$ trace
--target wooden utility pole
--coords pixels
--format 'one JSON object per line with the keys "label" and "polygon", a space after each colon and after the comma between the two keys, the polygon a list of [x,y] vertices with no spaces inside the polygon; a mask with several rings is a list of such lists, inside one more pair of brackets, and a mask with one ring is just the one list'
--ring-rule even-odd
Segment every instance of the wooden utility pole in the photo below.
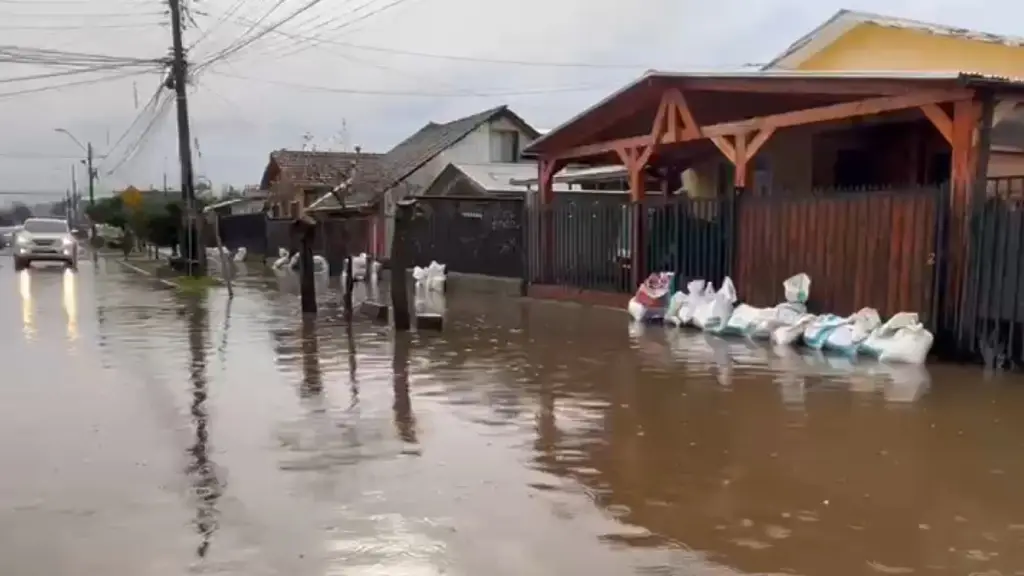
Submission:
{"label": "wooden utility pole", "polygon": [[392,315],[396,331],[408,331],[411,327],[406,277],[408,264],[407,259],[406,249],[408,229],[414,216],[415,200],[401,200],[396,203],[395,220],[390,259],[391,283]]}
{"label": "wooden utility pole", "polygon": [[190,275],[197,276],[202,274],[200,255],[204,252],[199,244],[196,217],[190,130],[186,85],[187,87],[188,67],[182,36],[182,15],[181,0],[168,0],[171,20],[172,42],[172,70],[167,82],[176,94],[177,127],[183,210],[182,232],[179,242],[182,246],[186,269]]}
{"label": "wooden utility pole", "polygon": [[299,235],[300,290],[301,308],[303,315],[317,315],[317,308],[314,270],[313,245],[316,222],[306,214],[302,214],[293,222],[293,233]]}

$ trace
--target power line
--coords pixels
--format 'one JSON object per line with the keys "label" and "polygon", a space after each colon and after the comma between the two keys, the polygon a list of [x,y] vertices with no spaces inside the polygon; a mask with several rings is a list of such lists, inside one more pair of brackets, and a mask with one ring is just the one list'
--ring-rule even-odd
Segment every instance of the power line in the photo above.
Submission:
{"label": "power line", "polygon": [[76,161],[81,159],[81,154],[71,155],[66,155],[38,152],[0,152],[0,159],[36,160],[74,160]]}
{"label": "power line", "polygon": [[121,64],[109,64],[89,68],[68,70],[57,72],[4,78],[0,78],[0,84],[5,84],[19,82],[23,82],[54,78],[112,70],[119,70],[132,67],[131,65]]}
{"label": "power line", "polygon": [[488,97],[540,95],[567,92],[604,91],[608,90],[609,86],[582,86],[542,89],[481,92],[470,93],[466,92],[432,93],[416,91],[396,91],[352,89],[302,84],[264,78],[256,78],[233,74],[217,72],[218,76],[285,86],[306,90],[359,95],[367,95],[440,98],[453,97]]}
{"label": "power line", "polygon": [[0,99],[44,92],[54,90],[60,90],[66,88],[104,83],[130,77],[142,75],[147,71],[134,70],[129,72],[111,75],[93,79],[82,80],[53,85],[8,92],[0,92]]}
{"label": "power line", "polygon": [[29,25],[4,26],[0,27],[0,31],[39,30],[83,30],[106,29],[138,29],[152,27],[161,27],[167,24],[163,22],[142,22],[130,24],[115,24],[75,25],[62,26],[42,25],[37,26]]}
{"label": "power line", "polygon": [[[350,20],[346,20],[337,26],[330,29],[328,32],[336,32],[342,30],[392,8],[396,7],[408,1],[409,0],[394,0],[387,4],[369,12],[358,16]],[[305,46],[297,46],[291,51],[274,58],[275,59],[283,58],[294,55],[319,45],[319,43]],[[357,7],[347,14],[353,14],[373,3],[376,0],[369,0],[368,2]]]}

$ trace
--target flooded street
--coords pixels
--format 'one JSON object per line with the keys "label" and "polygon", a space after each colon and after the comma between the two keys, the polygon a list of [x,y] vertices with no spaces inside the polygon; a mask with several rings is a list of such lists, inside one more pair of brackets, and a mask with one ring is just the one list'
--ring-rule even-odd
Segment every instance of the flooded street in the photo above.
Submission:
{"label": "flooded street", "polygon": [[222,290],[201,301],[179,296],[106,261],[82,263],[78,274],[41,266],[18,274],[0,255],[0,339],[4,370],[0,397],[0,574],[12,576],[231,574],[384,576],[477,575],[931,574],[1024,575],[1024,382],[1013,376],[984,377],[977,367],[886,368],[655,328],[629,330],[625,313],[497,298],[451,300],[445,333],[393,337],[387,328],[360,320],[348,331],[336,306],[325,305],[316,325],[302,325],[295,296],[243,285],[230,304]]}

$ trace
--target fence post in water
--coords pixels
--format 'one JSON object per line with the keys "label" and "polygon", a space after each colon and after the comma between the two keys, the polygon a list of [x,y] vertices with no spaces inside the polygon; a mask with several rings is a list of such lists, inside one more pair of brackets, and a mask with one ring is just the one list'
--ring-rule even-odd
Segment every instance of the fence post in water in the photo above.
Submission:
{"label": "fence post in water", "polygon": [[342,227],[341,235],[342,245],[342,253],[345,258],[344,260],[345,268],[343,272],[343,304],[344,316],[346,320],[351,321],[353,314],[353,291],[354,287],[353,268],[353,258],[350,247],[347,221],[342,220]]}
{"label": "fence post in water", "polygon": [[399,201],[396,205],[390,263],[391,267],[391,287],[392,313],[395,329],[399,331],[408,331],[411,326],[406,279],[407,261],[407,242],[408,230],[412,223],[416,201],[412,199]]}
{"label": "fence post in water", "polygon": [[312,218],[304,214],[296,219],[293,224],[293,231],[299,235],[300,252],[299,256],[300,270],[300,289],[301,309],[303,314],[313,315],[317,313],[315,286],[313,249],[315,222]]}

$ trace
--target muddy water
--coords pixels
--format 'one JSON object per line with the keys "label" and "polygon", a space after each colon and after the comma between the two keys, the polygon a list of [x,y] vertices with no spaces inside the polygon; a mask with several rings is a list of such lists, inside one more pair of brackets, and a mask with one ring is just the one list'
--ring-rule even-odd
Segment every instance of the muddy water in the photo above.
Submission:
{"label": "muddy water", "polygon": [[1024,383],[969,368],[888,369],[657,329],[629,330],[621,313],[534,303],[451,301],[446,332],[393,339],[386,329],[363,322],[348,330],[329,304],[315,325],[299,321],[293,296],[243,286],[232,303],[218,295],[199,301],[174,296],[102,262],[73,274],[43,268],[17,275],[3,261],[0,266],[0,340],[5,373],[0,389],[0,562],[3,575],[324,574],[366,575],[587,574],[1024,574],[1024,502],[1016,488],[1024,482]]}

